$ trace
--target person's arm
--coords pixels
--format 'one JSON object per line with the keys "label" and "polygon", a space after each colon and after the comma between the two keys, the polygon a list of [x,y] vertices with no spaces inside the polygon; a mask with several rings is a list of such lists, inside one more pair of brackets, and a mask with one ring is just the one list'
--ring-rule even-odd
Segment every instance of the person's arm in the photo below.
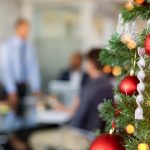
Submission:
{"label": "person's arm", "polygon": [[71,123],[70,121],[70,125],[71,125],[78,128],[82,128],[86,122],[87,119],[86,118],[88,117],[88,113],[90,109],[90,105],[88,100],[83,98],[80,100],[81,102],[77,110],[76,111],[75,115],[74,113],[74,118],[73,116]]}
{"label": "person's arm", "polygon": [[79,97],[75,97],[69,109],[70,115],[73,116],[75,115],[80,105],[80,98]]}
{"label": "person's arm", "polygon": [[16,90],[16,86],[14,82],[12,74],[12,70],[11,70],[13,66],[12,66],[11,62],[10,53],[9,46],[7,45],[3,45],[1,48],[1,68],[2,76],[2,80],[4,87],[8,94],[8,99],[11,106],[16,109],[16,108],[18,104],[18,98]]}
{"label": "person's arm", "polygon": [[69,107],[67,107],[58,100],[54,100],[56,101],[51,104],[52,109],[58,111],[62,112],[66,112],[70,114],[70,116],[74,116],[74,115],[76,112],[80,104],[79,98],[77,97],[75,97],[72,103]]}
{"label": "person's arm", "polygon": [[28,52],[29,54],[28,53],[27,68],[27,72],[28,80],[31,90],[34,95],[38,95],[40,92],[40,78],[39,67],[37,57],[35,50],[31,45],[30,48]]}

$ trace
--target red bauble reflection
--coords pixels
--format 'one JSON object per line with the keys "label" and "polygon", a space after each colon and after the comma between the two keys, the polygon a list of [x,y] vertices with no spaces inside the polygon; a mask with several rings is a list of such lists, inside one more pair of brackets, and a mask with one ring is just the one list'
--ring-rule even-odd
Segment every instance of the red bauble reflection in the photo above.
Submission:
{"label": "red bauble reflection", "polygon": [[125,148],[123,144],[123,139],[118,135],[117,135],[104,134],[100,136],[95,139],[92,143],[90,147],[90,150],[125,150]]}
{"label": "red bauble reflection", "polygon": [[133,94],[137,94],[137,85],[139,82],[138,78],[135,76],[126,76],[121,82],[119,86],[120,92],[126,95],[132,96]]}
{"label": "red bauble reflection", "polygon": [[150,34],[148,34],[145,41],[144,45],[145,49],[145,51],[150,57]]}

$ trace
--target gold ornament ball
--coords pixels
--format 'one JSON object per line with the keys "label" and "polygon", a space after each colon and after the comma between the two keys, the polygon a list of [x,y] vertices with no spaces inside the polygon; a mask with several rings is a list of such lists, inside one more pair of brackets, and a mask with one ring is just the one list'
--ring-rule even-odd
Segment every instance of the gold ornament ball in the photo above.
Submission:
{"label": "gold ornament ball", "polygon": [[134,0],[135,2],[135,3],[139,4],[143,4],[145,0]]}
{"label": "gold ornament ball", "polygon": [[149,148],[148,144],[144,143],[140,143],[138,146],[138,150],[149,150]]}
{"label": "gold ornament ball", "polygon": [[150,106],[150,102],[149,100],[146,104],[149,106]]}
{"label": "gold ornament ball", "polygon": [[124,7],[128,10],[131,11],[134,9],[134,4],[131,2],[127,2],[129,3],[126,3]]}
{"label": "gold ornament ball", "polygon": [[137,43],[133,40],[131,40],[131,41],[127,43],[127,47],[131,50],[136,48],[137,47]]}
{"label": "gold ornament ball", "polygon": [[129,134],[133,134],[135,131],[135,129],[133,125],[129,124],[126,128],[127,133]]}
{"label": "gold ornament ball", "polygon": [[127,47],[131,50],[136,48],[137,47],[137,43],[135,42],[130,34],[127,34],[123,36],[122,35],[121,40],[122,42],[127,45]]}
{"label": "gold ornament ball", "polygon": [[114,76],[119,76],[122,72],[121,68],[118,66],[117,66],[113,68],[112,73]]}
{"label": "gold ornament ball", "polygon": [[121,38],[121,41],[125,44],[127,44],[131,42],[129,41],[133,41],[132,35],[130,34],[125,34],[127,35],[123,35]]}
{"label": "gold ornament ball", "polygon": [[112,72],[112,70],[111,66],[107,65],[106,64],[103,68],[103,72],[107,74],[108,74]]}

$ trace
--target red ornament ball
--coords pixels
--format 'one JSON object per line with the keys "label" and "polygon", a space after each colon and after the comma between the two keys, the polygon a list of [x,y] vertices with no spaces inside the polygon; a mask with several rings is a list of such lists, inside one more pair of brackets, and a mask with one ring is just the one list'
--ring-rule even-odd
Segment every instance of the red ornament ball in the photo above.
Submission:
{"label": "red ornament ball", "polygon": [[134,94],[137,94],[137,85],[139,82],[138,78],[135,76],[126,76],[121,82],[119,86],[120,92],[123,94],[131,96]]}
{"label": "red ornament ball", "polygon": [[150,57],[150,34],[148,34],[144,43],[145,51]]}
{"label": "red ornament ball", "polygon": [[90,150],[125,150],[125,148],[123,144],[123,140],[121,136],[117,135],[104,134],[100,136],[95,139],[92,143],[90,147]]}

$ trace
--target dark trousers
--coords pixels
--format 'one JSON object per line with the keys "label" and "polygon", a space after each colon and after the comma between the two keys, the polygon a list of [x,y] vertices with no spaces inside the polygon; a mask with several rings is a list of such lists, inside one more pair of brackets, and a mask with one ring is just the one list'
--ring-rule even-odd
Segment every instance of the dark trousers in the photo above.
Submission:
{"label": "dark trousers", "polygon": [[[17,93],[19,97],[19,99],[23,99],[24,96],[25,98],[27,91],[26,93],[27,89],[26,83],[22,82],[23,83],[17,83],[16,85],[17,89]],[[8,94],[5,89],[3,85],[0,83],[0,101],[2,101],[8,99]]]}
{"label": "dark trousers", "polygon": [[0,101],[5,101],[7,98],[7,93],[3,85],[0,83]]}
{"label": "dark trousers", "polygon": [[[17,108],[16,112],[18,116],[22,116],[24,112],[24,110],[25,110],[23,105],[24,103],[24,97],[26,96],[27,92],[27,87],[26,83],[22,82],[23,83],[18,83],[16,84],[18,97],[19,99],[18,106],[18,110]],[[8,100],[8,94],[5,89],[2,85],[1,83],[0,85],[0,101],[4,101]]]}
{"label": "dark trousers", "polygon": [[[25,109],[24,102],[24,97],[26,96],[27,92],[27,85],[24,83],[18,83],[16,84],[18,97],[19,98],[18,109],[17,108],[16,113],[17,117],[21,117],[22,119],[24,116]],[[11,134],[13,134],[19,139],[22,141],[26,141],[27,137],[26,132],[22,132],[22,130],[20,131],[16,131],[13,133]],[[8,141],[9,142],[5,144],[4,147],[5,150],[13,150],[13,148],[11,146],[10,142]],[[3,99],[6,95],[6,98],[4,99],[8,98],[8,93],[3,90]]]}
{"label": "dark trousers", "polygon": [[25,83],[18,83],[16,84],[17,88],[17,92],[19,99],[19,101],[17,113],[18,116],[23,116],[24,114],[25,109],[24,106],[25,108],[24,103],[24,97],[26,96],[27,92],[27,87]]}

